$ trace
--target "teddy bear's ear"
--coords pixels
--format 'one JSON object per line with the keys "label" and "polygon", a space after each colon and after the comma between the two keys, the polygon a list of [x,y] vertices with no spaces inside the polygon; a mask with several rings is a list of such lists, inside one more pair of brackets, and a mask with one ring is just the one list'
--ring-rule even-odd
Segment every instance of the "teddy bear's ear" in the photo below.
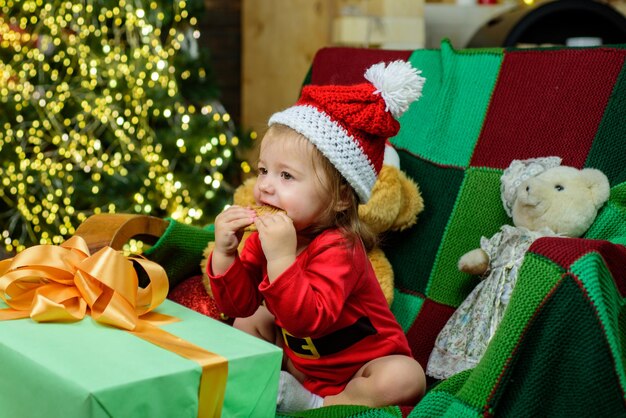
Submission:
{"label": "teddy bear's ear", "polygon": [[610,193],[610,185],[607,176],[599,170],[591,168],[586,168],[581,171],[581,173],[587,182],[591,191],[593,201],[596,207],[599,208],[608,200]]}
{"label": "teddy bear's ear", "polygon": [[417,215],[424,210],[424,202],[419,189],[418,185],[403,172],[399,170],[399,175],[402,191],[402,206],[390,230],[401,231],[414,225],[417,221]]}
{"label": "teddy bear's ear", "polygon": [[399,169],[389,165],[383,165],[380,172],[377,180],[373,187],[371,197],[367,203],[359,205],[358,210],[359,217],[375,234],[379,234],[390,229],[398,215],[402,206],[402,186],[398,175]]}

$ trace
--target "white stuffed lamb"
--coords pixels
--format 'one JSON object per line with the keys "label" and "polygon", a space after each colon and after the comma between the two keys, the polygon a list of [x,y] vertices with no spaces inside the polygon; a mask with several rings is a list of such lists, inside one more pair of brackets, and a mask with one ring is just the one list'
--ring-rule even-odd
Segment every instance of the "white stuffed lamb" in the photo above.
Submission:
{"label": "white stuffed lamb", "polygon": [[482,237],[480,247],[463,255],[457,265],[461,271],[472,274],[483,275],[483,279],[457,309],[439,334],[429,360],[426,373],[434,378],[443,379],[476,366],[484,353],[504,314],[517,279],[518,270],[529,247],[538,238],[548,236],[578,237],[584,234],[595,219],[599,208],[608,200],[610,189],[607,177],[599,170],[588,168],[582,170],[560,165],[561,160],[558,156],[526,160],[514,160],[504,172],[501,179],[502,200],[507,214],[512,217],[514,226],[505,225],[491,238]]}

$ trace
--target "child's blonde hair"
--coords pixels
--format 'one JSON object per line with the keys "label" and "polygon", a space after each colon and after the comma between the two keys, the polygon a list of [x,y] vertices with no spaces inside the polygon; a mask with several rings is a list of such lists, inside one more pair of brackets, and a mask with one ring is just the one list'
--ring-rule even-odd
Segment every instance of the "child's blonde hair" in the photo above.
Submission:
{"label": "child's blonde hair", "polygon": [[[317,234],[328,228],[338,228],[348,240],[354,243],[360,240],[368,251],[376,245],[376,236],[368,226],[362,222],[358,215],[359,197],[355,191],[330,161],[304,136],[291,128],[281,124],[273,124],[266,133],[273,132],[279,137],[286,135],[292,136],[288,140],[302,140],[311,151],[313,168],[317,175],[318,183],[323,193],[328,199],[325,212],[322,217],[325,221],[308,229],[306,233]],[[267,133],[263,140],[268,137]],[[324,172],[325,176],[319,175]]]}

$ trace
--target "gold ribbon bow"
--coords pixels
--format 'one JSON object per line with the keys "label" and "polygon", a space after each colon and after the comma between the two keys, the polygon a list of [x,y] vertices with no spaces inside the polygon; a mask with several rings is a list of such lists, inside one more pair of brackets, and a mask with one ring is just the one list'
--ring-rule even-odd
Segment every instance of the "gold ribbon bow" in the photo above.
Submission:
{"label": "gold ribbon bow", "polygon": [[[0,297],[8,305],[9,309],[0,309],[0,320],[18,319],[29,317],[38,322],[65,322],[82,320],[89,309],[91,317],[98,322],[125,330],[147,341],[194,361],[203,367],[199,391],[199,417],[220,416],[227,375],[227,359],[179,338],[157,327],[155,323],[173,322],[178,319],[151,311],[165,300],[169,286],[167,276],[162,267],[155,263],[139,257],[125,257],[110,247],[105,247],[91,256],[86,242],[80,236],[75,236],[59,246],[41,245],[28,248],[11,259],[0,261]],[[140,289],[133,262],[138,263],[147,273],[149,285]]]}

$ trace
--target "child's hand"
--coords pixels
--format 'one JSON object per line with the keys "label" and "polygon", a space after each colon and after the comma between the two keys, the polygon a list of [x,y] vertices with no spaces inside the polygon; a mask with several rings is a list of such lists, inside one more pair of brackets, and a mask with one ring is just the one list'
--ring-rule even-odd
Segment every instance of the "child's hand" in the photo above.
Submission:
{"label": "child's hand", "polygon": [[255,219],[255,225],[258,231],[260,240],[268,265],[268,276],[271,281],[280,274],[295,261],[297,245],[297,237],[295,228],[291,219],[284,213],[278,213],[276,214],[263,216]]}
{"label": "child's hand", "polygon": [[217,253],[228,256],[233,256],[236,252],[246,226],[252,224],[256,213],[253,210],[239,206],[231,206],[217,216],[214,223],[215,229],[215,241],[214,254]]}

